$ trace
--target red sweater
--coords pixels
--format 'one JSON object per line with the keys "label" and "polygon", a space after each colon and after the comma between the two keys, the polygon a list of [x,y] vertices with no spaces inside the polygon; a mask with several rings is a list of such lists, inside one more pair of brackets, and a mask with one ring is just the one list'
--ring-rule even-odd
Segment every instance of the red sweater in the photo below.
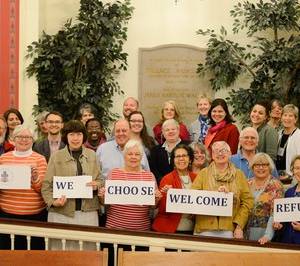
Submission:
{"label": "red sweater", "polygon": [[[178,213],[167,213],[166,210],[166,199],[167,193],[162,193],[163,195],[158,205],[159,211],[153,222],[152,227],[153,230],[155,231],[168,233],[172,233],[176,232],[178,226],[181,219],[182,214]],[[163,177],[160,183],[159,189],[161,190],[165,185],[172,185],[172,189],[173,188],[183,189],[182,184],[180,178],[176,170],[173,170],[172,172],[168,174]],[[195,179],[196,175],[195,173],[189,171],[189,175],[192,181]]]}

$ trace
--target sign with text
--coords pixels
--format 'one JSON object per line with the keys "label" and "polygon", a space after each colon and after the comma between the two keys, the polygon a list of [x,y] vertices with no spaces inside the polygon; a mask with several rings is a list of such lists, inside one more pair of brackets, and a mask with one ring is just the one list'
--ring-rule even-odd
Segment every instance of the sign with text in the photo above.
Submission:
{"label": "sign with text", "polygon": [[184,189],[169,189],[167,193],[167,197],[166,210],[168,212],[176,213],[197,214],[205,215],[222,216],[232,216],[233,197],[233,193],[227,193],[221,192],[200,190]]}
{"label": "sign with text", "polygon": [[275,199],[274,202],[274,221],[277,222],[285,222],[300,221],[300,198],[298,197],[292,197],[294,198],[289,198]]}
{"label": "sign with text", "polygon": [[31,169],[30,165],[0,165],[0,189],[30,189],[31,187]]}
{"label": "sign with text", "polygon": [[118,204],[125,205],[123,204],[145,205],[155,205],[155,181],[131,181],[109,180],[105,180],[105,204]]}
{"label": "sign with text", "polygon": [[80,176],[54,176],[53,179],[53,198],[59,198],[62,196],[66,196],[66,198],[93,198],[93,190],[92,186],[87,186],[87,183],[92,181],[92,176],[89,176],[84,175]]}

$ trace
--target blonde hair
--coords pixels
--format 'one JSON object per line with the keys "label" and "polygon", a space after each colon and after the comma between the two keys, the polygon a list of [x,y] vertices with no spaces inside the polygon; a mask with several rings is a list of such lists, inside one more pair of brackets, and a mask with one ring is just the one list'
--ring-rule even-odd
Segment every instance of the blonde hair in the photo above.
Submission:
{"label": "blonde hair", "polygon": [[174,118],[178,123],[182,122],[180,120],[180,112],[176,103],[174,100],[169,100],[165,102],[164,102],[163,106],[161,110],[161,114],[160,121],[162,123],[166,120],[164,116],[164,109],[167,104],[169,104],[173,106],[175,112],[174,117]]}
{"label": "blonde hair", "polygon": [[197,97],[197,106],[199,101],[204,99],[208,101],[211,106],[212,100],[212,99],[204,93],[205,94],[199,94]]}
{"label": "blonde hair", "polygon": [[252,160],[250,164],[250,168],[253,170],[255,164],[267,161],[269,165],[270,174],[275,168],[275,165],[273,161],[269,155],[265,153],[261,152],[256,154],[255,155]]}
{"label": "blonde hair", "polygon": [[282,114],[289,112],[293,113],[296,119],[297,122],[298,118],[299,111],[298,107],[293,104],[288,104],[284,106],[283,109]]}

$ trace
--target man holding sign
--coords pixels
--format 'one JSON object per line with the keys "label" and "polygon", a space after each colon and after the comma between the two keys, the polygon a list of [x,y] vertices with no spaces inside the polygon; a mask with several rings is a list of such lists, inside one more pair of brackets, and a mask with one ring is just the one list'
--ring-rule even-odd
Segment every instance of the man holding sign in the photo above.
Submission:
{"label": "man holding sign", "polygon": [[233,203],[232,216],[197,215],[195,225],[194,234],[208,236],[232,238],[243,238],[243,229],[247,223],[248,217],[253,206],[253,199],[248,186],[246,178],[241,170],[235,168],[235,167],[229,160],[231,154],[229,145],[223,141],[218,141],[212,144],[212,156],[213,162],[208,167],[201,170],[192,185],[192,189],[225,192],[232,192],[234,198]]}

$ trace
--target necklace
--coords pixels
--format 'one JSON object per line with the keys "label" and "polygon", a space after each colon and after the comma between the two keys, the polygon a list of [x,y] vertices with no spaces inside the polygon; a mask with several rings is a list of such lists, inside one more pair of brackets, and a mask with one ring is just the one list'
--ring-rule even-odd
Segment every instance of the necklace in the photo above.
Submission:
{"label": "necklace", "polygon": [[262,184],[258,184],[255,177],[253,180],[253,182],[251,188],[252,186],[252,190],[257,191],[264,191],[268,183],[269,183],[270,177],[266,178]]}

